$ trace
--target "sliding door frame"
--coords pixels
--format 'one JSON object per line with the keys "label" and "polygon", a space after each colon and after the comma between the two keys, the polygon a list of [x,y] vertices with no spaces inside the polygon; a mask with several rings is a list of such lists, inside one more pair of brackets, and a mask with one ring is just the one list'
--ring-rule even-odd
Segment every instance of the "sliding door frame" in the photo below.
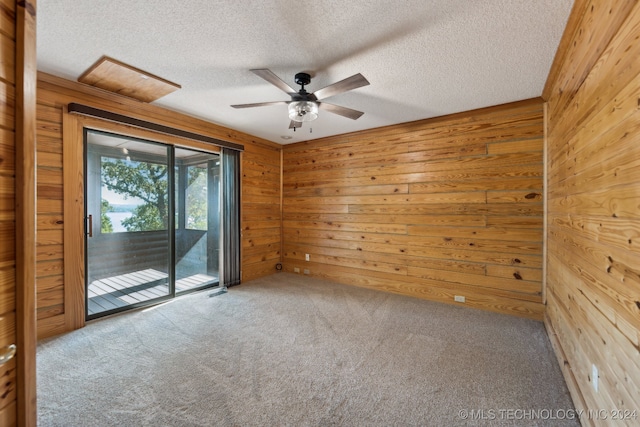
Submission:
{"label": "sliding door frame", "polygon": [[[175,225],[174,234],[174,270],[175,280],[179,282],[177,251],[183,241],[178,242],[176,231],[180,230],[184,233],[189,231],[187,220],[187,181],[189,174],[187,168],[206,163],[207,197],[207,239],[206,248],[210,247],[210,241],[215,241],[217,236],[216,248],[218,255],[216,265],[218,279],[217,286],[222,284],[223,245],[222,241],[223,235],[223,224],[222,197],[225,191],[222,184],[222,152],[203,151],[198,149],[181,147],[174,147],[173,154],[174,168],[178,170],[178,179],[173,181],[174,185],[179,185],[178,193],[174,213],[174,220],[178,218],[178,224]],[[179,290],[176,282],[175,295],[184,295],[192,292],[196,292],[214,286],[208,283],[191,288]],[[211,198],[211,192],[214,187],[215,180],[210,172],[215,168],[210,164],[215,161],[217,162],[218,176],[215,204],[212,203],[215,198]],[[185,161],[183,160],[177,161],[181,157],[175,153],[179,150],[187,151],[202,157]],[[209,276],[211,258],[207,252],[206,271]],[[215,207],[217,211],[217,220],[213,221],[211,209]],[[216,221],[217,229],[216,234],[212,235],[213,230],[209,226]],[[174,195],[177,189],[174,187]]]}
{"label": "sliding door frame", "polygon": [[172,146],[212,153],[221,154],[220,147],[207,143],[91,117],[69,113],[64,106],[63,113],[63,160],[64,200],[63,204],[64,214],[64,312],[65,330],[71,330],[84,327],[86,307],[85,260],[86,255],[84,244],[85,223],[84,216],[85,209],[84,166],[84,129],[121,135],[120,136],[153,141]]}
{"label": "sliding door frame", "polygon": [[[141,143],[162,147],[165,151],[165,155],[158,155],[141,152],[128,151],[133,159],[139,162],[149,162],[166,165],[167,175],[167,229],[158,231],[166,231],[167,243],[167,294],[113,309],[106,309],[101,312],[90,314],[89,298],[86,294],[90,286],[88,276],[92,273],[89,269],[91,255],[89,250],[91,235],[95,234],[94,238],[100,239],[102,233],[96,224],[101,225],[100,221],[89,221],[94,230],[85,229],[84,238],[85,257],[84,261],[85,273],[85,317],[87,321],[132,309],[159,303],[175,298],[176,293],[175,284],[175,272],[173,267],[175,263],[175,190],[175,178],[171,177],[174,169],[175,146],[152,140],[99,131],[84,126],[83,131],[83,143],[85,199],[85,210],[83,215],[86,221],[90,212],[101,213],[101,203],[97,200],[86,200],[92,190],[96,197],[102,191],[101,179],[89,176],[88,171],[93,170],[102,172],[102,156],[121,159],[125,157],[119,149],[97,145],[90,151],[89,133],[98,134],[123,140],[134,140]],[[102,200],[102,195],[97,199]],[[89,226],[85,221],[85,227]],[[120,235],[118,239],[124,237]]]}

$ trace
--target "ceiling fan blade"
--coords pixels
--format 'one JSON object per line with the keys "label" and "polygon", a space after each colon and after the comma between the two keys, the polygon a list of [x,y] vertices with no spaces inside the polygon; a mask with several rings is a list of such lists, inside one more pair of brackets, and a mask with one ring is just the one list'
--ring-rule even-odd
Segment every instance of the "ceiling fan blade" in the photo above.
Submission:
{"label": "ceiling fan blade", "polygon": [[294,129],[303,127],[302,126],[302,122],[298,122],[293,120],[291,120],[289,127],[289,129]]}
{"label": "ceiling fan blade", "polygon": [[297,93],[297,91],[292,88],[286,83],[282,80],[269,69],[252,69],[250,71],[282,90],[290,95]]}
{"label": "ceiling fan blade", "polygon": [[338,82],[332,84],[314,92],[313,95],[319,100],[326,98],[348,91],[361,87],[365,86],[370,84],[366,78],[359,73]]}
{"label": "ceiling fan blade", "polygon": [[319,102],[319,108],[338,115],[355,120],[356,120],[364,114],[364,112],[359,111],[345,107],[327,103],[323,102]]}
{"label": "ceiling fan blade", "polygon": [[291,101],[275,101],[273,102],[265,102],[257,103],[243,104],[231,105],[231,107],[236,108],[245,108],[258,107],[276,105],[280,105],[287,104]]}

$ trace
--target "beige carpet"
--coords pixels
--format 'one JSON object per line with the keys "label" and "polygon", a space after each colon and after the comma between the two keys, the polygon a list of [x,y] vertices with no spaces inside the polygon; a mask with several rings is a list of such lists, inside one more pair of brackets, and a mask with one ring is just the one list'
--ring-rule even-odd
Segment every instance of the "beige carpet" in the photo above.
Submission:
{"label": "beige carpet", "polygon": [[228,293],[209,299],[207,291],[184,297],[170,303],[93,322],[81,330],[41,342],[38,347],[38,417],[40,426],[344,426],[579,425],[577,419],[566,419],[574,409],[542,324],[533,321],[331,283],[298,275],[281,273],[228,289]]}

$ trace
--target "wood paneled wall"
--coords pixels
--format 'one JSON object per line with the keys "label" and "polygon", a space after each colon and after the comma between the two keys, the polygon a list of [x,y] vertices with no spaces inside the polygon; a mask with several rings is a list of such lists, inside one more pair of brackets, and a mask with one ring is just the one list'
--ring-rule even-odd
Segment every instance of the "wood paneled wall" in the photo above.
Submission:
{"label": "wood paneled wall", "polygon": [[281,147],[279,144],[276,151],[271,147],[254,146],[243,153],[242,170],[242,247],[243,281],[265,276],[276,272],[276,264],[281,261]]}
{"label": "wood paneled wall", "polygon": [[275,272],[275,264],[280,261],[280,167],[281,149],[279,145],[152,105],[140,102],[98,89],[45,74],[41,72],[38,77],[37,132],[37,165],[38,169],[37,204],[38,231],[37,240],[37,298],[38,332],[39,337],[51,336],[72,329],[74,324],[65,314],[71,311],[66,309],[64,259],[64,228],[69,219],[64,217],[63,206],[64,187],[63,176],[63,108],[71,102],[77,102],[110,111],[244,145],[245,150],[242,156],[243,181],[242,186],[242,225],[243,229],[242,278],[245,281]]}
{"label": "wood paneled wall", "polygon": [[309,270],[309,274],[338,282],[451,303],[456,295],[465,297],[468,306],[542,320],[543,310],[541,295],[543,228],[543,103],[540,98],[465,113],[285,146],[283,150],[283,213],[284,269],[289,272]]}
{"label": "wood paneled wall", "polygon": [[[548,159],[548,256],[546,325],[576,405],[579,409],[604,410],[609,416],[608,420],[584,417],[583,424],[638,425],[638,419],[612,420],[611,410],[640,411],[640,69],[640,3],[633,1],[594,1],[577,0],[543,94],[548,103],[547,130]],[[594,388],[593,364],[598,369],[598,392]]]}

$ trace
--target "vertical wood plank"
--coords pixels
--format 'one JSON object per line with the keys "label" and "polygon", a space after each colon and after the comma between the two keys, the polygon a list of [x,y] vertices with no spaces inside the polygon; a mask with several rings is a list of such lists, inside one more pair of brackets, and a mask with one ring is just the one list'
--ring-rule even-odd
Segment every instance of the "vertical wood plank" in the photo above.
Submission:
{"label": "vertical wood plank", "polygon": [[37,422],[36,393],[36,338],[37,334],[36,317],[36,291],[35,287],[36,245],[36,84],[37,80],[36,43],[36,0],[17,1],[16,12],[16,162],[16,283],[17,343],[18,348],[17,359],[17,421],[20,426],[35,426]]}
{"label": "vertical wood plank", "polygon": [[70,330],[81,328],[85,323],[85,273],[84,264],[85,258],[84,235],[84,178],[83,167],[84,163],[83,134],[82,128],[76,116],[67,113],[66,106],[63,106],[63,180],[65,184],[63,188],[65,226],[63,230],[64,238],[64,312],[66,328]]}
{"label": "vertical wood plank", "polygon": [[[15,201],[16,185],[16,137],[15,130],[17,110],[15,100],[16,49],[15,48],[17,19],[15,13],[15,0],[1,0],[0,5],[0,36],[2,40],[0,50],[0,74],[2,78],[0,83],[0,260],[0,348],[4,351],[8,350],[7,346],[17,344],[16,315],[16,287],[17,281],[16,268],[16,205]],[[15,426],[17,421],[17,397],[16,360],[25,355],[20,350],[19,354],[0,368],[3,383],[0,387],[0,425]]]}

